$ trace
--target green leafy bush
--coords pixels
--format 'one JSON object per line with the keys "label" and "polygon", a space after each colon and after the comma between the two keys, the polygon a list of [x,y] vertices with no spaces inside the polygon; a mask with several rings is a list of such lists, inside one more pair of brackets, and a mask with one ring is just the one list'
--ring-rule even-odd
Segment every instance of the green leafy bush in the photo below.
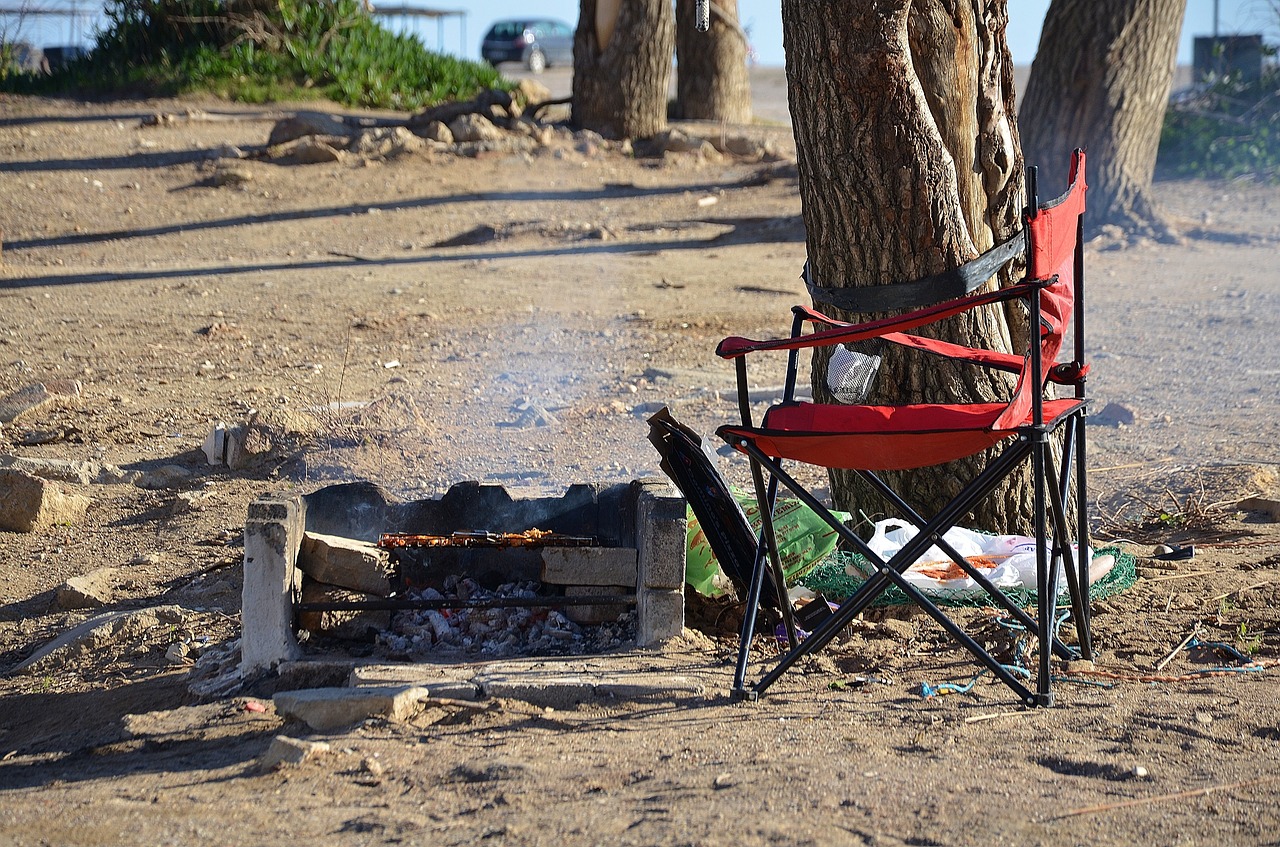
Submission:
{"label": "green leafy bush", "polygon": [[111,0],[106,5],[108,24],[87,57],[50,76],[20,75],[0,82],[0,89],[30,93],[63,93],[169,95],[207,92],[246,102],[325,98],[350,106],[412,110],[450,100],[467,99],[486,88],[510,86],[491,66],[432,53],[415,36],[394,34],[373,21],[357,0],[273,0]]}
{"label": "green leafy bush", "polygon": [[1161,175],[1229,178],[1246,175],[1271,179],[1280,178],[1280,71],[1273,67],[1257,81],[1246,83],[1234,78],[1219,80],[1171,104],[1166,113],[1159,150],[1158,165]]}

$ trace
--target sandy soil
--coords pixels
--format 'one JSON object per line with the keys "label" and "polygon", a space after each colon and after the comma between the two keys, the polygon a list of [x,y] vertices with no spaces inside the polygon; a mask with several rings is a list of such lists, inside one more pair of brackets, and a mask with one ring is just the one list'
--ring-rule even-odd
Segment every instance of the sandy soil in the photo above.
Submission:
{"label": "sandy soil", "polygon": [[[81,398],[4,426],[0,454],[106,463],[143,474],[148,484],[66,484],[94,500],[83,521],[32,534],[0,533],[0,673],[95,612],[60,610],[54,592],[71,576],[117,567],[109,610],[175,604],[189,610],[184,625],[155,629],[38,673],[0,678],[0,841],[15,844],[323,843],[712,844],[1274,843],[1280,778],[1274,671],[1202,673],[1236,661],[1207,649],[1182,652],[1153,680],[1140,681],[1194,628],[1273,663],[1280,654],[1280,532],[1260,514],[1235,509],[1241,497],[1277,494],[1277,374],[1279,189],[1250,183],[1161,182],[1158,197],[1188,235],[1178,245],[1095,240],[1087,254],[1096,409],[1118,404],[1091,429],[1096,532],[1140,556],[1138,584],[1099,605],[1095,624],[1107,686],[1061,683],[1058,709],[1019,712],[1002,686],[979,683],[970,694],[922,700],[920,682],[967,681],[977,669],[933,624],[905,612],[859,624],[846,642],[783,680],[757,705],[729,701],[731,635],[710,625],[658,650],[634,651],[609,661],[705,678],[709,695],[551,710],[500,699],[479,710],[433,706],[407,722],[375,722],[324,736],[280,720],[261,690],[201,704],[188,691],[188,666],[165,659],[175,641],[209,651],[237,636],[241,531],[248,501],[267,491],[310,491],[336,480],[372,479],[401,497],[433,497],[458,480],[483,479],[542,493],[583,481],[623,481],[659,473],[644,418],[663,405],[703,434],[733,419],[732,371],[711,354],[720,336],[785,333],[805,250],[794,181],[767,162],[675,156],[645,160],[570,141],[533,152],[468,158],[430,152],[302,166],[260,161],[214,162],[224,145],[260,151],[280,113],[209,102],[86,103],[0,99],[4,255],[0,273],[0,395],[46,379],[79,379]],[[250,412],[312,419],[308,435],[242,472],[208,466],[199,447],[216,422],[241,423]],[[330,741],[332,752],[301,765],[263,773],[255,763],[278,733]],[[1164,563],[1146,557],[1158,542],[1195,543],[1195,559]],[[764,123],[740,131],[788,149],[788,127]],[[436,246],[487,224],[495,232],[468,246]],[[780,113],[774,76],[761,112]],[[533,406],[549,412],[542,425],[526,425]]]}

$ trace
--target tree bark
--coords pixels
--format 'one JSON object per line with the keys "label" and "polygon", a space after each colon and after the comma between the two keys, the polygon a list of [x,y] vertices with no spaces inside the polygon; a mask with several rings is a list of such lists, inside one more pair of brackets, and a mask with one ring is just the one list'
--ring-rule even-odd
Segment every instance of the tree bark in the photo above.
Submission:
{"label": "tree bark", "polygon": [[582,0],[574,44],[573,104],[572,121],[576,126],[598,132],[606,138],[650,138],[666,127],[667,120],[667,97],[670,81],[674,36],[673,12],[670,0]]}
{"label": "tree bark", "polygon": [[1151,188],[1163,120],[1174,76],[1177,46],[1187,0],[1113,0],[1104,4],[1089,0],[1053,0],[1046,16],[1038,49],[1021,107],[1020,124],[1028,163],[1040,165],[1042,195],[1050,198],[1066,188],[1065,165],[1074,147],[1087,147],[1089,154],[1089,224],[1091,231],[1104,224],[1118,225],[1130,233],[1168,239],[1174,234],[1152,203]]}
{"label": "tree bark", "polygon": [[710,30],[698,33],[695,26],[695,0],[676,0],[677,113],[684,119],[717,121],[729,123],[749,123],[752,117],[750,86],[747,65],[747,36],[739,24],[737,0],[715,0],[711,3]]}
{"label": "tree bark", "polygon": [[[1014,115],[1013,64],[1005,42],[1006,0],[783,0],[788,81],[809,260],[820,285],[855,286],[905,282],[954,268],[1011,234],[1020,226],[1022,160]],[[917,356],[887,344],[871,403],[987,401],[1008,398],[1013,384],[1008,375]],[[885,474],[891,485],[930,512],[948,501],[990,459],[985,454],[950,465]],[[951,341],[1009,351],[1027,332],[997,307],[977,310],[920,331]],[[968,517],[974,527],[994,531],[1026,531],[1032,518],[1029,475],[1015,476]],[[869,515],[897,513],[852,472],[831,471],[832,492],[839,508]],[[814,359],[814,393],[820,403],[832,400],[824,380],[829,351],[817,350]],[[836,315],[858,321],[867,315]]]}

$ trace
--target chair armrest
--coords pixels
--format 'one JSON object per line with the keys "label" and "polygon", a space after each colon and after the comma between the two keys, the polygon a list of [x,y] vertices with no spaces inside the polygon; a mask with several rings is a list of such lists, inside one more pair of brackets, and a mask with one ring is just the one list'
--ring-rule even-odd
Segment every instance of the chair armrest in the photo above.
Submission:
{"label": "chair armrest", "polygon": [[752,352],[771,350],[798,350],[871,339],[924,326],[980,306],[1028,296],[1036,286],[1028,283],[1020,283],[1006,288],[967,297],[899,315],[859,324],[852,324],[830,318],[802,305],[792,310],[799,316],[817,323],[827,323],[829,329],[782,339],[756,340],[735,336],[722,339],[716,350],[716,355],[725,359],[734,359]]}

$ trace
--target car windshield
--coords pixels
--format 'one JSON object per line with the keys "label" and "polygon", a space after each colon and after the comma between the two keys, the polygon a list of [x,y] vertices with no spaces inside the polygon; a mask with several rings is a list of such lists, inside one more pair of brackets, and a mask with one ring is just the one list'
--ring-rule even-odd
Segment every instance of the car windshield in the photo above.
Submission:
{"label": "car windshield", "polygon": [[495,39],[514,39],[522,36],[526,27],[525,23],[521,22],[510,21],[495,23],[492,28],[489,37]]}

